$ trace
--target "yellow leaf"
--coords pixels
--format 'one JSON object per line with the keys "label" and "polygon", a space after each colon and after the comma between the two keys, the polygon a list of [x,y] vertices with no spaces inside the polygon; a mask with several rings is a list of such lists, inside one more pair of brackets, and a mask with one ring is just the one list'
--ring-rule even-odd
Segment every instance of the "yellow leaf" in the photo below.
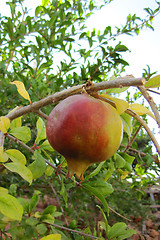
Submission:
{"label": "yellow leaf", "polygon": [[0,146],[0,162],[6,162],[8,160],[8,156],[3,150],[3,146]]}
{"label": "yellow leaf", "polygon": [[9,130],[10,124],[10,119],[4,116],[0,117],[0,131],[4,133],[7,133],[8,128]]}
{"label": "yellow leaf", "polygon": [[51,234],[49,235],[48,235],[40,239],[41,240],[61,240],[61,235],[59,234]]}
{"label": "yellow leaf", "polygon": [[120,178],[123,179],[125,179],[127,176],[129,172],[127,171],[122,171],[120,168],[119,171],[121,174]]}
{"label": "yellow leaf", "polygon": [[0,188],[0,194],[8,194],[8,189],[1,187]]}
{"label": "yellow leaf", "polygon": [[128,106],[129,106],[128,102],[127,102],[124,100],[117,98],[115,98],[107,94],[101,94],[100,96],[110,100],[114,102],[116,106],[116,108],[118,112],[120,115],[127,110]]}
{"label": "yellow leaf", "polygon": [[28,100],[29,100],[30,104],[31,102],[28,92],[27,92],[23,83],[24,82],[18,81],[13,81],[15,82],[10,82],[10,84],[15,84],[17,88],[17,90],[22,97]]}
{"label": "yellow leaf", "polygon": [[129,109],[130,109],[139,115],[147,114],[150,115],[155,121],[155,117],[152,112],[145,107],[140,104],[136,103],[132,103],[134,104],[129,105]]}

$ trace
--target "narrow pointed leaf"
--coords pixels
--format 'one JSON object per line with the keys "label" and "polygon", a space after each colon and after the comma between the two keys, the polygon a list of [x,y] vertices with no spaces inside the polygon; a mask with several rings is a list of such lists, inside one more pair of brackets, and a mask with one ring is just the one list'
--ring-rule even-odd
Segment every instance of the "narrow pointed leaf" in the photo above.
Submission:
{"label": "narrow pointed leaf", "polygon": [[131,137],[132,129],[132,118],[129,114],[125,113],[123,113],[122,115],[121,113],[121,117],[120,115],[122,122],[123,126],[123,130],[127,133],[129,137]]}
{"label": "narrow pointed leaf", "polygon": [[0,162],[6,162],[8,160],[8,156],[3,150],[3,146],[0,146]]}
{"label": "narrow pointed leaf", "polygon": [[128,108],[130,109],[139,115],[147,114],[153,118],[155,121],[155,117],[152,112],[142,105],[137,103],[132,103],[134,104],[130,104]]}
{"label": "narrow pointed leaf", "polygon": [[101,202],[103,204],[104,208],[107,213],[108,215],[109,213],[108,205],[103,195],[95,188],[87,184],[83,183],[82,182],[82,186],[92,194],[96,196]]}
{"label": "narrow pointed leaf", "polygon": [[100,163],[97,167],[92,173],[85,177],[85,180],[87,180],[94,176],[96,176],[100,171],[102,167],[105,162],[106,161],[104,161]]}
{"label": "narrow pointed leaf", "polygon": [[15,82],[10,82],[10,84],[15,84],[17,88],[18,93],[24,98],[27,99],[31,104],[31,102],[28,92],[27,92],[23,83],[24,82],[18,81],[13,81]]}
{"label": "narrow pointed leaf", "polygon": [[37,136],[35,142],[37,144],[39,144],[40,141],[46,138],[46,129],[44,121],[40,118],[37,120],[36,126],[37,128]]}

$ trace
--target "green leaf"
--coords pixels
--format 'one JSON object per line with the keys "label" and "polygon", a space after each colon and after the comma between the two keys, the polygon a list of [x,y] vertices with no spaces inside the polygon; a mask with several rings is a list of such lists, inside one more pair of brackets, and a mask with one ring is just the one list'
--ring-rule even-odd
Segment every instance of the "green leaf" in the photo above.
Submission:
{"label": "green leaf", "polygon": [[158,75],[156,76],[151,78],[146,82],[145,87],[148,88],[155,88],[160,87],[160,75]]}
{"label": "green leaf", "polygon": [[22,125],[22,117],[19,117],[15,119],[11,122],[10,127],[11,129],[19,127],[23,126]]}
{"label": "green leaf", "polygon": [[110,161],[109,167],[106,173],[105,172],[105,176],[104,181],[107,181],[111,176],[115,169],[113,161]]}
{"label": "green leaf", "polygon": [[82,186],[92,194],[96,196],[101,202],[103,204],[104,208],[107,213],[108,215],[109,213],[108,205],[103,195],[95,188],[87,184],[83,183],[82,182]]}
{"label": "green leaf", "polygon": [[38,203],[39,202],[39,198],[40,198],[38,194],[36,193],[34,193],[30,201],[29,206],[29,212],[31,213],[34,209]]}
{"label": "green leaf", "polygon": [[124,166],[125,169],[131,172],[133,169],[132,168],[132,164],[135,158],[135,157],[129,155],[125,153],[121,153],[120,155],[122,156],[122,159],[123,157],[126,162]]}
{"label": "green leaf", "polygon": [[42,0],[42,6],[45,7],[48,5],[49,1],[50,0]]}
{"label": "green leaf", "polygon": [[3,150],[3,146],[0,146],[0,162],[6,162],[8,160],[8,156]]}
{"label": "green leaf", "polygon": [[114,239],[114,238],[119,236],[125,233],[127,225],[126,224],[122,222],[119,222],[115,224],[109,229],[107,236],[108,239],[111,240],[109,239]]}
{"label": "green leaf", "polygon": [[13,162],[19,162],[24,165],[26,164],[26,156],[25,158],[24,154],[22,154],[19,150],[15,149],[8,149],[10,150],[6,150],[5,152],[8,156]]}
{"label": "green leaf", "polygon": [[109,227],[107,218],[103,210],[100,206],[96,205],[100,210],[104,218],[105,224],[105,229],[108,234],[108,231]]}
{"label": "green leaf", "polygon": [[127,133],[129,137],[131,137],[132,129],[132,118],[129,114],[125,113],[122,113],[121,116],[120,115],[123,125],[123,130]]}
{"label": "green leaf", "polygon": [[43,213],[43,215],[48,214],[52,215],[55,211],[56,211],[57,207],[53,205],[48,205],[50,206],[46,207]]}
{"label": "green leaf", "polygon": [[26,219],[25,223],[28,225],[32,226],[36,226],[39,222],[38,220],[32,217],[29,217],[31,218]]}
{"label": "green leaf", "polygon": [[15,172],[19,174],[23,179],[27,181],[31,184],[33,179],[33,177],[32,173],[29,168],[28,168],[21,163],[19,162],[12,162],[14,163],[9,163],[3,164],[7,169],[13,172]]}
{"label": "green leaf", "polygon": [[117,168],[123,168],[125,166],[126,162],[124,158],[117,153],[114,155],[115,163]]}
{"label": "green leaf", "polygon": [[16,220],[21,221],[23,213],[23,208],[21,204],[20,204],[16,198],[8,194],[1,194],[0,197],[0,211],[3,215],[8,217],[13,220]]}
{"label": "green leaf", "polygon": [[118,240],[122,240],[127,239],[132,236],[132,235],[138,233],[136,231],[132,229],[129,229],[125,231],[125,233],[118,237]]}
{"label": "green leaf", "polygon": [[124,45],[118,44],[117,46],[116,44],[115,51],[118,52],[124,52],[128,51],[128,48]]}
{"label": "green leaf", "polygon": [[100,171],[102,167],[105,162],[106,161],[104,161],[100,163],[94,171],[87,176],[86,175],[85,180],[87,180],[93,177],[94,176],[96,176]]}
{"label": "green leaf", "polygon": [[0,195],[3,194],[8,194],[8,189],[1,187],[0,188]]}
{"label": "green leaf", "polygon": [[54,233],[56,234],[51,234],[44,237],[39,240],[61,240],[61,235],[59,234]]}
{"label": "green leaf", "polygon": [[106,182],[103,180],[98,180],[96,181],[91,181],[89,185],[92,187],[94,187],[98,191],[104,196],[112,193],[114,190],[111,184],[107,182]]}
{"label": "green leaf", "polygon": [[25,126],[21,127],[18,127],[10,130],[10,134],[19,139],[20,140],[21,140],[25,143],[26,143],[31,140],[31,132],[29,128]]}
{"label": "green leaf", "polygon": [[47,141],[46,139],[40,146],[39,144],[39,148],[42,150],[47,150],[51,152],[55,151],[54,150],[49,143],[48,139]]}
{"label": "green leaf", "polygon": [[37,149],[36,151],[35,151],[33,156],[35,160],[33,160],[35,161],[31,163],[28,167],[32,173],[33,175],[33,179],[36,179],[42,176],[45,171],[47,166],[45,162],[43,157],[42,156],[38,151]]}
{"label": "green leaf", "polygon": [[46,129],[44,121],[40,118],[37,120],[36,126],[37,128],[37,136],[35,142],[37,144],[39,144],[40,141],[46,138]]}
{"label": "green leaf", "polygon": [[0,131],[4,133],[8,133],[7,132],[10,126],[10,119],[4,116],[1,116],[0,119]]}

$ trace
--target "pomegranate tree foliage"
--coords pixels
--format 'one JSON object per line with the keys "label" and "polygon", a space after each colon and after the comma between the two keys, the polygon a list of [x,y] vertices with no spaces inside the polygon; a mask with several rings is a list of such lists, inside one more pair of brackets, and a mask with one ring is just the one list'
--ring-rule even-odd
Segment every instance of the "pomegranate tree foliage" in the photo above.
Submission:
{"label": "pomegranate tree foliage", "polygon": [[[136,231],[127,228],[125,220],[137,211],[145,213],[146,209],[142,206],[144,191],[148,186],[155,183],[156,177],[159,173],[159,164],[158,155],[153,153],[150,138],[139,122],[128,114],[123,112],[124,133],[121,146],[117,153],[107,161],[90,167],[85,174],[84,182],[80,185],[74,176],[71,180],[65,178],[67,170],[64,158],[51,148],[46,138],[45,126],[47,116],[54,107],[54,103],[46,106],[42,104],[38,109],[33,109],[20,116],[9,118],[11,110],[15,112],[27,105],[31,105],[35,102],[43,99],[52,94],[69,88],[76,85],[85,84],[89,79],[94,83],[110,80],[111,75],[113,79],[125,72],[125,66],[129,65],[123,57],[123,53],[129,50],[125,44],[118,41],[118,37],[123,34],[134,35],[146,28],[153,29],[152,22],[160,9],[159,1],[156,9],[145,8],[147,18],[143,19],[135,14],[127,16],[125,25],[113,29],[107,25],[103,32],[87,29],[86,21],[93,13],[112,1],[107,0],[101,1],[42,0],[42,5],[37,6],[33,15],[26,9],[24,0],[13,0],[6,3],[10,8],[10,16],[5,16],[5,12],[0,17],[0,84],[0,100],[1,104],[0,115],[0,170],[0,237],[6,239],[106,239],[119,240],[131,237]],[[109,89],[110,98],[103,92],[104,98],[113,100],[116,104],[122,90],[126,91],[126,102],[133,103],[142,96],[138,88],[131,97],[128,88]],[[152,74],[149,67],[142,73],[146,80],[150,79],[146,84],[146,88],[160,87],[160,80],[159,76],[151,78]],[[129,192],[125,200],[129,206],[127,210],[117,203],[121,188]],[[111,207],[122,214],[120,221],[114,224],[110,223],[113,218]],[[147,122],[146,113],[152,115],[147,109],[136,106],[135,111],[140,110],[144,120]],[[130,148],[126,149],[127,144],[134,139]],[[56,167],[62,162],[61,169]],[[135,208],[131,205],[136,201]],[[65,90],[64,95],[60,100],[66,97]],[[121,102],[120,107],[124,106]]]}

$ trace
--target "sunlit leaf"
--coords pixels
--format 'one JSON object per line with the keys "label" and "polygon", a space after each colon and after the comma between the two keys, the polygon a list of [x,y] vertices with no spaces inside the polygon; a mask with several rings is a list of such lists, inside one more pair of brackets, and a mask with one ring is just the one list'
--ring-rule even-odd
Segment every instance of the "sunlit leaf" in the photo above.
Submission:
{"label": "sunlit leaf", "polygon": [[33,179],[36,179],[42,176],[45,171],[47,166],[44,160],[44,159],[40,153],[37,150],[35,151],[33,156],[35,160],[31,163],[28,167],[32,173],[33,175]]}
{"label": "sunlit leaf", "polygon": [[13,162],[19,162],[24,165],[26,164],[26,158],[24,154],[18,150],[16,149],[8,149],[10,150],[6,150],[5,152],[8,156]]}
{"label": "sunlit leaf", "polygon": [[11,129],[19,127],[23,126],[22,125],[22,117],[19,117],[15,119],[11,122],[10,127]]}
{"label": "sunlit leaf", "polygon": [[42,150],[48,150],[52,152],[54,151],[54,150],[49,143],[49,142],[50,141],[46,140],[40,145],[39,144],[39,148]]}
{"label": "sunlit leaf", "polygon": [[15,82],[10,82],[10,84],[15,84],[17,88],[18,93],[24,98],[27,99],[31,104],[31,102],[28,92],[27,92],[23,83],[24,82],[18,81],[13,81]]}
{"label": "sunlit leaf", "polygon": [[127,110],[128,106],[129,106],[128,102],[127,102],[124,100],[117,98],[115,98],[107,94],[101,94],[100,96],[110,100],[114,102],[116,106],[116,108],[118,112],[120,115]]}
{"label": "sunlit leaf", "polygon": [[147,114],[150,115],[154,120],[155,118],[155,117],[152,112],[142,105],[138,103],[132,103],[134,104],[130,104],[128,108],[130,109],[139,115]]}
{"label": "sunlit leaf", "polygon": [[125,180],[128,175],[129,171],[124,171],[120,170],[122,171],[119,170],[120,174],[121,174],[120,178],[123,180],[124,178]]}
{"label": "sunlit leaf", "polygon": [[40,118],[37,120],[36,126],[37,128],[37,136],[35,142],[37,144],[42,140],[46,138],[46,129],[44,121]]}
{"label": "sunlit leaf", "polygon": [[19,222],[22,218],[23,212],[23,208],[21,204],[20,204],[16,198],[8,194],[0,194],[0,212],[4,215],[8,217],[13,220],[18,220]]}
{"label": "sunlit leaf", "polygon": [[8,194],[8,189],[1,187],[0,188],[0,195],[3,194]]}
{"label": "sunlit leaf", "polygon": [[49,235],[48,235],[40,239],[41,240],[61,240],[61,235],[59,234],[51,234]]}
{"label": "sunlit leaf", "polygon": [[124,158],[117,153],[116,152],[114,156],[116,167],[119,168],[123,168],[125,166],[126,162]]}
{"label": "sunlit leaf", "polygon": [[26,143],[31,140],[31,132],[29,128],[25,126],[21,126],[23,127],[18,127],[10,130],[10,134],[19,139],[20,140],[21,140],[25,143]]}
{"label": "sunlit leaf", "polygon": [[13,162],[12,163],[8,163],[4,164],[4,165],[7,169],[11,171],[19,174],[23,179],[27,181],[31,184],[33,179],[33,177],[32,173],[29,168],[28,168],[21,163],[17,162]]}
{"label": "sunlit leaf", "polygon": [[122,122],[123,126],[123,129],[128,135],[130,138],[132,131],[132,116],[130,116],[130,115],[126,113],[122,113],[120,117],[121,117]]}
{"label": "sunlit leaf", "polygon": [[8,155],[4,152],[3,147],[4,146],[0,146],[0,162],[6,162],[8,159]]}
{"label": "sunlit leaf", "polygon": [[42,0],[42,6],[46,7],[48,5],[49,1],[50,0]]}
{"label": "sunlit leaf", "polygon": [[8,128],[9,130],[10,124],[10,119],[4,116],[0,117],[0,131],[4,133],[7,133]]}
{"label": "sunlit leaf", "polygon": [[160,75],[158,75],[156,76],[151,78],[146,82],[145,87],[148,88],[155,88],[160,87]]}

